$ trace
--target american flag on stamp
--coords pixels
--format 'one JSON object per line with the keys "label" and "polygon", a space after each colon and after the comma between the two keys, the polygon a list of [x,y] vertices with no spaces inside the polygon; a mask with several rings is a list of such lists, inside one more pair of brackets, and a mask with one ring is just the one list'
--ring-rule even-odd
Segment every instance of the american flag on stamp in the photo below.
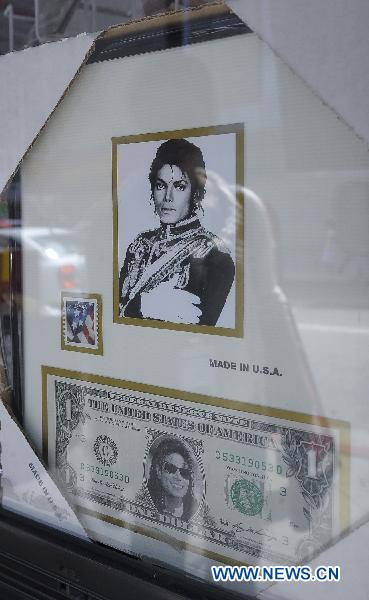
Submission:
{"label": "american flag on stamp", "polygon": [[95,322],[96,318],[95,313],[95,304],[90,302],[70,301],[66,301],[67,342],[94,346],[96,342],[96,337]]}

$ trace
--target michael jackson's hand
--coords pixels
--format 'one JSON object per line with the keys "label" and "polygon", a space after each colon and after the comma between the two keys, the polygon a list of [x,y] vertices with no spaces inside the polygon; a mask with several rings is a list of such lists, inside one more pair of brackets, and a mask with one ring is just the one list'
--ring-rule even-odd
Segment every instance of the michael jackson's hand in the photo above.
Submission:
{"label": "michael jackson's hand", "polygon": [[149,292],[143,292],[141,295],[141,313],[144,318],[148,318],[177,323],[197,324],[201,316],[202,312],[196,304],[200,304],[200,298],[193,294],[173,287],[173,282],[169,281],[160,284],[155,288]]}

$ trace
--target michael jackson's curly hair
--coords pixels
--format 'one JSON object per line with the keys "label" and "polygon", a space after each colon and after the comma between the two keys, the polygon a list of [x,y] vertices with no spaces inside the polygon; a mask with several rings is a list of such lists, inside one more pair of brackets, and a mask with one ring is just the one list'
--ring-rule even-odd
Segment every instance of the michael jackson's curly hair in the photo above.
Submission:
{"label": "michael jackson's curly hair", "polygon": [[199,147],[185,139],[169,139],[159,146],[155,157],[151,165],[149,176],[151,191],[153,195],[156,182],[158,171],[166,164],[177,166],[182,172],[187,174],[190,180],[191,186],[191,191],[190,214],[199,206],[205,195],[205,189],[207,177],[203,155]]}

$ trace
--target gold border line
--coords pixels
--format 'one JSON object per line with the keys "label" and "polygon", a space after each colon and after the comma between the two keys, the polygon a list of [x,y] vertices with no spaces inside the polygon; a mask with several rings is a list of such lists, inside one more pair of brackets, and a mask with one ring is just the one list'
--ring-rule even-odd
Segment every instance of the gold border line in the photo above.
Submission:
{"label": "gold border line", "polygon": [[[244,160],[245,132],[243,123],[230,124],[160,132],[139,134],[117,137],[112,137],[112,170],[113,236],[113,323],[156,328],[169,330],[182,331],[240,338],[244,336],[244,196],[243,192],[244,186]],[[200,137],[223,134],[234,133],[236,137],[236,170],[235,174],[236,184],[235,196],[236,200],[236,274],[235,281],[236,291],[235,328],[188,324],[180,324],[151,319],[132,318],[119,316],[119,288],[118,219],[118,166],[117,162],[118,154],[117,149],[119,144],[126,144],[192,137]]]}
{"label": "gold border line", "polygon": [[47,367],[41,366],[42,388],[42,456],[45,463],[47,466],[49,463],[49,455],[48,457],[49,442],[48,435],[49,437],[48,416],[48,402],[47,400],[48,396],[47,392],[48,378],[48,372]]}

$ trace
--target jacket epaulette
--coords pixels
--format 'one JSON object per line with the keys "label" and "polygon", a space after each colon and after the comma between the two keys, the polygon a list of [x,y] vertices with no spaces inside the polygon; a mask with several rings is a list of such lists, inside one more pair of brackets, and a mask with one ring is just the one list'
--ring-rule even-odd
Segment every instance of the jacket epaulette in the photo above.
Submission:
{"label": "jacket epaulette", "polygon": [[215,234],[209,231],[205,230],[203,230],[212,246],[212,248],[216,249],[226,254],[231,254],[229,249],[221,238],[220,238]]}

